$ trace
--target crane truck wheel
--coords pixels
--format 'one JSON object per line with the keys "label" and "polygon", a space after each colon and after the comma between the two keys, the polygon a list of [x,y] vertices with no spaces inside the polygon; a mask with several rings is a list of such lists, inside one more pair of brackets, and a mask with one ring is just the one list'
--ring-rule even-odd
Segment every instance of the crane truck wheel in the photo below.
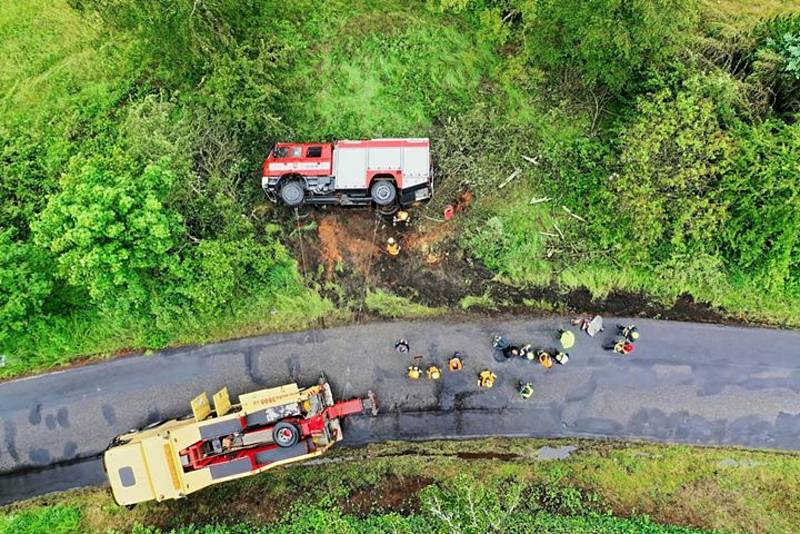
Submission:
{"label": "crane truck wheel", "polygon": [[278,422],[273,429],[273,440],[278,446],[287,448],[294,446],[299,441],[299,430],[294,424],[287,422]]}
{"label": "crane truck wheel", "polygon": [[294,180],[285,180],[281,186],[280,191],[280,196],[284,203],[290,207],[298,207],[303,203],[305,195],[305,191],[301,182]]}
{"label": "crane truck wheel", "polygon": [[393,182],[386,180],[377,180],[372,187],[371,192],[372,200],[379,206],[388,206],[394,203],[397,197],[397,192]]}

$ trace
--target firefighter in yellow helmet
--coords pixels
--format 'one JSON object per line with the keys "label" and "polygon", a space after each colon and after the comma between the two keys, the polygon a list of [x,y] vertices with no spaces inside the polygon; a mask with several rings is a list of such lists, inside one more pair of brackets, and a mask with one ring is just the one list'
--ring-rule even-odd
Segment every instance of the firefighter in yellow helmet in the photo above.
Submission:
{"label": "firefighter in yellow helmet", "polygon": [[420,378],[421,374],[421,370],[418,366],[414,365],[408,367],[407,374],[408,378],[412,380],[417,380]]}
{"label": "firefighter in yellow helmet", "polygon": [[439,380],[441,377],[441,370],[435,365],[431,365],[427,370],[426,375],[427,373],[427,378],[430,380]]}
{"label": "firefighter in yellow helmet", "polygon": [[399,255],[400,251],[400,245],[393,237],[389,237],[386,243],[385,249],[388,255],[395,256]]}
{"label": "firefighter in yellow helmet", "polygon": [[488,369],[485,369],[479,373],[479,380],[478,385],[482,388],[492,388],[497,378],[495,374]]}
{"label": "firefighter in yellow helmet", "polygon": [[410,217],[408,212],[403,210],[399,210],[401,211],[396,212],[393,218],[392,223],[394,227],[400,225],[404,226],[408,226],[410,222]]}

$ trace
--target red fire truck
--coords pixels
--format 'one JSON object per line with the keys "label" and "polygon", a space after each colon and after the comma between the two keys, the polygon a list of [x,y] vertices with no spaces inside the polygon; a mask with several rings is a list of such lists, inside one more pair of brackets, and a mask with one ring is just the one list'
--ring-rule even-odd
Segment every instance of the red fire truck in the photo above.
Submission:
{"label": "red fire truck", "polygon": [[408,138],[404,139],[343,140],[332,143],[277,143],[263,164],[262,186],[269,199],[276,203],[279,198],[288,206],[295,207],[305,204],[354,205],[367,205],[374,203],[383,211],[389,211],[431,198],[433,188],[429,138]]}

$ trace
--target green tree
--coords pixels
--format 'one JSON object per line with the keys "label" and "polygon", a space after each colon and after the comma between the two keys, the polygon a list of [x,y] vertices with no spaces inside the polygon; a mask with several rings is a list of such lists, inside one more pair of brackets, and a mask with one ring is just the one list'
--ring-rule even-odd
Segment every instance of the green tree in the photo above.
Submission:
{"label": "green tree", "polygon": [[16,230],[8,229],[0,233],[0,346],[11,333],[22,331],[30,317],[40,312],[45,301],[51,293],[54,285],[48,257],[44,250],[30,242],[13,241]]}
{"label": "green tree", "polygon": [[607,87],[615,94],[630,94],[644,78],[648,70],[662,67],[679,54],[697,20],[697,0],[535,0],[518,2],[523,18],[525,48],[532,59],[552,69],[575,69],[581,74],[584,82],[591,86],[601,85]]}
{"label": "green tree", "polygon": [[181,217],[163,204],[173,182],[173,175],[157,166],[150,166],[140,175],[110,171],[92,163],[73,175],[65,177],[62,191],[51,197],[39,220],[33,226],[36,243],[50,251],[54,256],[58,274],[73,286],[85,289],[95,303],[119,308],[140,307],[146,303],[160,273],[176,260],[175,253],[184,233]]}
{"label": "green tree", "polygon": [[639,101],[637,118],[623,130],[619,139],[619,170],[610,178],[610,187],[616,199],[611,209],[619,213],[619,220],[629,232],[622,245],[627,257],[648,261],[664,260],[675,254],[713,252],[719,227],[726,221],[725,204],[720,202],[716,193],[720,178],[727,170],[734,147],[730,136],[723,127],[722,120],[725,111],[707,90],[714,85],[705,78],[694,78],[674,94],[667,90]]}
{"label": "green tree", "polygon": [[721,191],[730,207],[730,219],[720,232],[726,258],[732,267],[755,275],[763,288],[772,291],[788,291],[800,294],[800,125],[796,123],[791,125],[773,119],[756,126],[743,126],[737,130],[738,153],[721,185]]}

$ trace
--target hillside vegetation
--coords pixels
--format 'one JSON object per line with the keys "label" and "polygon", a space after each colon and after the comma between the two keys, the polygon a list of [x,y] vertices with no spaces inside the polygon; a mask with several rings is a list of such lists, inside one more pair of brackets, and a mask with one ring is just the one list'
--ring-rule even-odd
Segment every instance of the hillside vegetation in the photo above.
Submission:
{"label": "hillside vegetation", "polygon": [[[514,286],[586,287],[596,296],[626,289],[667,303],[686,293],[740,318],[795,326],[800,324],[800,81],[800,21],[797,2],[742,2],[574,0],[276,1],[0,0],[0,353],[7,355],[2,377],[67,362],[76,357],[307,326],[320,319],[348,318],[349,312],[323,297],[291,247],[298,234],[293,213],[267,203],[259,188],[259,164],[273,142],[387,136],[431,136],[438,166],[437,196],[424,212],[432,216],[466,189],[476,195],[473,207],[459,220],[458,247]],[[369,307],[378,309],[400,305],[373,291]],[[516,168],[520,174],[507,188],[498,187]],[[551,198],[531,206],[531,198]]]}

